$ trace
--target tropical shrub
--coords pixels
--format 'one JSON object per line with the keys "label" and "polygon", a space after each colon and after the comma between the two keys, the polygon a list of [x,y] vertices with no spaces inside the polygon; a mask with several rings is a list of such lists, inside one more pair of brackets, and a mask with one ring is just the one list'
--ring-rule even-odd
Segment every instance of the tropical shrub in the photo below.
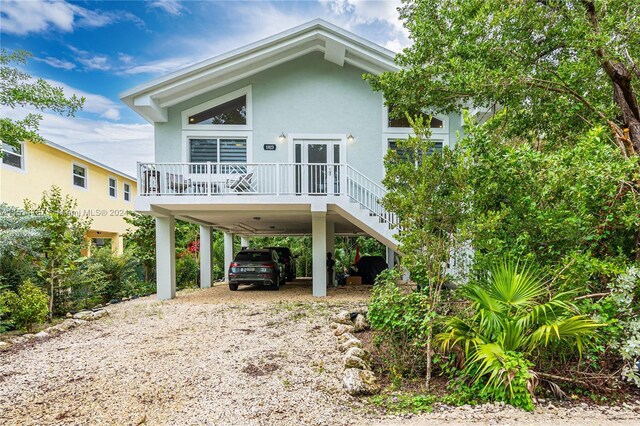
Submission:
{"label": "tropical shrub", "polygon": [[26,281],[19,286],[17,294],[12,291],[6,291],[0,297],[0,312],[3,308],[8,311],[10,320],[13,325],[18,328],[24,328],[29,332],[33,332],[33,326],[46,320],[48,312],[48,298],[45,292],[30,281]]}
{"label": "tropical shrub", "polygon": [[403,378],[423,373],[426,367],[426,354],[425,349],[434,313],[430,308],[427,294],[421,291],[413,292],[408,292],[396,285],[400,278],[399,273],[395,270],[388,270],[383,272],[377,277],[376,284],[373,288],[371,302],[369,306],[368,319],[374,333],[374,342],[379,349],[384,366],[388,371],[394,385],[399,387]]}
{"label": "tropical shrub", "polygon": [[136,271],[137,261],[127,249],[122,255],[115,255],[109,247],[104,247],[96,250],[87,261],[86,269],[84,273],[92,285],[93,293],[100,296],[103,302],[117,298],[121,298],[128,295],[127,291],[131,284],[137,280],[137,275]]}
{"label": "tropical shrub", "polygon": [[531,360],[540,349],[557,344],[572,345],[582,352],[583,340],[594,333],[595,329],[602,325],[580,313],[570,300],[576,293],[571,291],[561,292],[551,296],[540,272],[533,264],[504,261],[495,264],[481,281],[468,284],[460,290],[463,296],[471,302],[472,312],[469,317],[450,317],[445,322],[445,330],[436,337],[445,350],[457,349],[457,353],[463,357],[464,373],[469,380],[484,382],[483,390],[488,396],[528,410],[533,409],[532,400],[536,377]]}
{"label": "tropical shrub", "polygon": [[197,287],[197,283],[199,270],[199,263],[197,258],[195,255],[188,252],[183,252],[176,261],[176,286],[181,289],[184,288]]}

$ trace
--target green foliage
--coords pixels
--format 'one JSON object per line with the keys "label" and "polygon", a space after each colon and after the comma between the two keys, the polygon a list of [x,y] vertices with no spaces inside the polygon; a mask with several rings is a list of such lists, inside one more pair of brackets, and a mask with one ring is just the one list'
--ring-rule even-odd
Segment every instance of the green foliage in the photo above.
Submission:
{"label": "green foliage", "polygon": [[[73,116],[77,110],[81,109],[85,99],[76,96],[66,97],[62,88],[53,86],[42,79],[33,80],[30,75],[16,68],[16,66],[25,65],[31,54],[27,52],[18,50],[10,53],[3,48],[0,52],[0,105],[8,108],[23,107],[30,107],[41,111],[50,110],[62,115]],[[45,143],[44,139],[38,134],[39,124],[42,119],[40,114],[29,113],[21,120],[15,120],[5,117],[0,117],[0,140],[10,145],[18,147],[22,141]]]}
{"label": "green foliage", "polygon": [[[437,112],[460,111],[470,105],[502,108],[503,113],[492,125],[492,131],[513,139],[536,143],[562,145],[582,134],[596,124],[620,128],[629,127],[639,119],[637,89],[638,76],[632,67],[640,62],[640,6],[637,2],[618,1],[596,2],[550,1],[454,0],[406,0],[399,13],[414,43],[395,58],[402,71],[367,77],[374,88],[382,91],[388,104],[401,105],[405,111],[418,110],[427,107]],[[636,153],[640,145],[640,129],[632,130]]]}
{"label": "green foliage", "polygon": [[113,253],[111,249],[107,247],[103,247],[94,251],[91,257],[87,260],[85,274],[90,278],[90,282],[92,286],[93,293],[100,296],[103,302],[130,295],[129,290],[138,277],[135,270],[137,263],[131,252],[127,250],[120,256]]}
{"label": "green foliage", "polygon": [[145,273],[145,282],[149,283],[153,280],[155,269],[155,261],[156,257],[155,244],[155,218],[152,216],[129,211],[124,217],[124,221],[131,226],[127,231],[125,235],[130,250],[132,250],[136,258],[142,263]]}
{"label": "green foliage", "polygon": [[179,289],[186,288],[195,288],[198,284],[199,263],[197,257],[189,253],[184,252],[177,260],[176,265],[176,284]]}
{"label": "green foliage", "polygon": [[63,196],[61,189],[53,185],[49,191],[45,191],[39,204],[25,200],[25,209],[29,212],[46,218],[40,226],[43,234],[42,255],[36,258],[37,269],[38,273],[43,280],[48,281],[50,306],[49,307],[50,315],[64,313],[64,307],[62,303],[58,303],[58,296],[67,293],[72,284],[68,279],[77,267],[84,259],[80,252],[85,245],[84,236],[90,225],[90,219],[82,219],[77,213],[77,201],[68,195]]}
{"label": "green foliage", "polygon": [[30,281],[26,281],[19,286],[17,294],[11,291],[7,291],[0,295],[0,312],[3,308],[8,312],[10,320],[16,327],[32,332],[34,325],[44,322],[47,317],[48,309],[48,299],[45,292]]}
{"label": "green foliage", "polygon": [[465,376],[474,381],[482,380],[485,384],[484,390],[488,395],[526,409],[531,408],[531,395],[535,386],[532,380],[533,374],[528,370],[531,365],[528,360],[542,348],[559,344],[572,345],[582,352],[584,338],[592,335],[602,325],[584,315],[578,314],[576,306],[569,300],[575,292],[561,292],[549,297],[550,290],[545,284],[540,273],[534,266],[512,262],[504,261],[493,266],[481,282],[468,284],[460,291],[471,303],[473,311],[469,318],[455,317],[448,318],[445,322],[446,329],[436,337],[444,349],[457,349],[458,353],[464,354]]}
{"label": "green foliage", "polygon": [[38,227],[44,219],[42,216],[28,212],[22,209],[11,206],[5,203],[0,203],[0,257],[19,251],[26,251],[32,253],[36,251],[42,236],[42,232]]}
{"label": "green foliage", "polygon": [[376,343],[384,357],[383,362],[388,371],[395,386],[399,387],[405,377],[415,376],[425,368],[426,348],[435,314],[429,303],[429,299],[424,292],[407,292],[398,287],[399,273],[394,270],[383,271],[377,278],[376,284],[373,288],[371,302],[369,306],[368,319],[374,333]]}
{"label": "green foliage", "polygon": [[433,411],[433,403],[437,402],[438,398],[433,395],[415,395],[402,393],[395,395],[377,395],[370,398],[369,401],[373,404],[382,408],[383,408],[392,413],[409,413],[418,414]]}

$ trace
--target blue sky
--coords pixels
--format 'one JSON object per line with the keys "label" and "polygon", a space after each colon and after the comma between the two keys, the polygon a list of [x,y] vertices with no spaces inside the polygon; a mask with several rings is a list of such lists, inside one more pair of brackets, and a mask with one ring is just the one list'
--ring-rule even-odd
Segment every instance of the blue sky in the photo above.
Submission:
{"label": "blue sky", "polygon": [[[316,18],[322,18],[397,52],[410,43],[398,17],[399,1],[327,0],[289,1],[72,1],[0,0],[0,43],[6,50],[23,49],[35,55],[23,69],[35,77],[41,77],[64,89],[69,94],[74,93],[87,97],[84,109],[74,119],[45,113],[40,132],[44,137],[134,175],[136,161],[153,161],[153,131],[151,126],[120,102],[117,94],[136,85],[200,61],[256,41]],[[19,119],[26,111],[4,109],[1,114]]]}

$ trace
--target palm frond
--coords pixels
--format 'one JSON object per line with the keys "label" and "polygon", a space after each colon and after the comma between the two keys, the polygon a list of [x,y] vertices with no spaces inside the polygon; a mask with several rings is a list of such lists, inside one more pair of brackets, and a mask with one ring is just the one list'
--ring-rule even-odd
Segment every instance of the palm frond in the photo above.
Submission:
{"label": "palm frond", "polygon": [[601,324],[584,315],[577,315],[572,317],[557,320],[540,326],[533,332],[529,343],[533,346],[541,343],[546,346],[553,342],[574,340],[580,354],[582,353],[582,337],[594,334],[596,328],[602,327],[605,324]]}
{"label": "palm frond", "polygon": [[487,290],[491,297],[511,307],[525,307],[535,304],[537,298],[544,294],[545,291],[541,274],[533,264],[524,264],[522,265],[518,262],[502,261],[491,268],[487,283]]}

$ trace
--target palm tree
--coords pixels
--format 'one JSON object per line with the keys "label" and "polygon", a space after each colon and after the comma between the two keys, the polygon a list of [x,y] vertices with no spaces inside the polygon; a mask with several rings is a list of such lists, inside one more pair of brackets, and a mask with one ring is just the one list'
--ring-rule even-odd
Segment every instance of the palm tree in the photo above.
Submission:
{"label": "palm tree", "polygon": [[[468,319],[453,317],[445,321],[445,331],[435,337],[445,350],[455,349],[464,356],[463,363],[466,372],[475,380],[486,378],[485,388],[502,386],[509,389],[507,400],[514,397],[513,379],[519,375],[526,378],[526,388],[532,398],[537,375],[529,369],[531,355],[542,347],[557,343],[575,345],[581,355],[583,346],[583,338],[594,333],[596,328],[603,326],[584,315],[580,315],[577,308],[570,301],[575,292],[562,292],[550,297],[545,281],[535,266],[514,262],[502,261],[491,268],[485,279],[476,284],[469,284],[462,289],[463,295],[471,301],[474,314]],[[521,359],[525,362],[512,362]]]}

